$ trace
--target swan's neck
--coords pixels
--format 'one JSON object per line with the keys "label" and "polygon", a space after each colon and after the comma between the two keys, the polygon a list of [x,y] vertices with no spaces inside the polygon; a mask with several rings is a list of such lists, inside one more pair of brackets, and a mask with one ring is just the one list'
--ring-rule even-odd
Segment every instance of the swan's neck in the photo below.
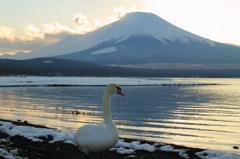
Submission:
{"label": "swan's neck", "polygon": [[105,123],[108,129],[109,128],[114,127],[114,128],[116,127],[112,119],[110,104],[111,97],[112,95],[109,91],[105,90],[102,101],[103,109]]}

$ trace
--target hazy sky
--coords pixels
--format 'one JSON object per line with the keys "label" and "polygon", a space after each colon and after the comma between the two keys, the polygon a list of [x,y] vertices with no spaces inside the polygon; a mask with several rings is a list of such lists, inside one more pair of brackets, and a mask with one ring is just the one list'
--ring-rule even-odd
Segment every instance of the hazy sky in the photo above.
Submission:
{"label": "hazy sky", "polygon": [[171,23],[185,30],[209,39],[220,42],[237,44],[240,45],[240,0],[66,0],[0,0],[0,54],[12,54],[22,51],[27,52],[35,50],[63,39],[72,34],[82,34],[112,22],[127,13],[133,11],[138,11],[151,12],[157,15]]}

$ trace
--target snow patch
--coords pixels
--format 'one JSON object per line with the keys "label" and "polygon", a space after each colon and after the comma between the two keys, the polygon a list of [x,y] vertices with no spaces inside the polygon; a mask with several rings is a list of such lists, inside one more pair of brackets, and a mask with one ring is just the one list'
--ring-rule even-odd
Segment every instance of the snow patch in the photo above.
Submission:
{"label": "snow patch", "polygon": [[159,148],[161,151],[172,152],[179,152],[179,156],[183,158],[187,159],[190,157],[185,153],[189,150],[187,149],[174,149],[174,147],[170,145],[167,145],[163,146]]}
{"label": "snow patch", "polygon": [[68,136],[70,136],[73,134],[69,131],[60,131],[52,129],[42,128],[37,128],[30,126],[18,126],[13,124],[9,122],[2,122],[1,120],[0,125],[0,131],[4,132],[10,135],[11,136],[15,136],[17,135],[22,136],[34,142],[42,142],[42,140],[38,138],[41,137],[48,137],[48,135],[53,136],[53,140],[50,141],[50,143],[52,143],[58,141],[63,141],[68,139]]}
{"label": "snow patch", "polygon": [[9,153],[7,150],[4,150],[8,148],[3,149],[5,148],[0,148],[0,157],[2,157],[6,159],[22,159],[22,157],[16,155],[18,155],[18,150],[16,149],[12,150],[11,149]]}
{"label": "snow patch", "polygon": [[[120,149],[122,153],[123,150],[122,147],[128,148],[130,148],[126,151],[129,152],[130,149],[135,150],[143,150],[151,152],[154,152],[155,150],[155,145],[151,145],[146,143],[144,144],[140,144],[140,141],[133,141],[130,143],[124,142],[124,139],[119,139],[118,143],[113,147],[119,147],[119,148],[115,148],[111,149],[111,151],[113,150],[117,150],[115,149],[119,150]],[[129,154],[129,153],[125,153],[128,154]]]}
{"label": "snow patch", "polygon": [[117,153],[125,155],[123,154],[133,154],[134,153],[134,149],[127,149],[123,147],[118,147],[120,148],[111,148],[110,151],[115,151],[115,149]]}
{"label": "snow patch", "polygon": [[92,52],[90,55],[102,54],[111,53],[115,51],[116,51],[118,50],[114,47],[107,47],[109,48],[105,48],[97,51]]}
{"label": "snow patch", "polygon": [[212,150],[208,149],[210,150],[206,150],[199,152],[194,153],[199,157],[203,159],[240,159],[240,156],[235,154],[231,154],[221,151]]}
{"label": "snow patch", "polygon": [[44,63],[53,63],[53,61],[41,61]]}

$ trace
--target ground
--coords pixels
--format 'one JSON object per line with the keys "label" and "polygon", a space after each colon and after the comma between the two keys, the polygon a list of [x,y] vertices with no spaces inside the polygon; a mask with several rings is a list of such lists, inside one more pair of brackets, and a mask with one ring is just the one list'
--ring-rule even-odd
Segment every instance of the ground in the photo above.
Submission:
{"label": "ground", "polygon": [[[12,150],[18,149],[18,156],[30,159],[44,159],[48,158],[55,159],[85,159],[87,156],[76,146],[72,144],[63,143],[62,141],[55,142],[51,144],[48,142],[52,140],[52,136],[48,136],[48,138],[42,137],[43,142],[33,142],[30,140],[20,136],[14,136],[10,137],[9,135],[5,133],[0,130],[0,139],[7,139],[8,142],[1,143],[1,148],[5,147],[9,152]],[[134,159],[155,159],[153,158],[162,159],[180,159],[179,152],[168,152],[157,150],[155,152],[141,151],[136,151]],[[88,157],[91,159],[97,159],[102,157],[102,159],[122,159],[130,155],[124,155],[120,154],[115,151],[106,151],[101,154],[97,153],[91,153]],[[195,152],[203,151],[203,149],[193,148],[181,146],[174,145],[174,148],[179,149],[190,149],[185,153],[192,159],[196,159],[200,158],[195,155]],[[17,125],[32,126],[42,128],[47,128],[44,126],[30,124],[27,122],[16,122],[10,121]],[[130,142],[133,140],[125,139],[126,142]],[[145,141],[140,142],[146,142],[152,145],[153,143]],[[7,121],[1,119],[0,121]],[[4,157],[0,157],[0,159],[2,158]]]}

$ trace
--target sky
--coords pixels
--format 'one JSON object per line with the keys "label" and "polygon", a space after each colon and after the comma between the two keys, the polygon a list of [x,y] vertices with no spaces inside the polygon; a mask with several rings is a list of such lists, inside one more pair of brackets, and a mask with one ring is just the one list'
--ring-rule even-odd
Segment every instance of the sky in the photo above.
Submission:
{"label": "sky", "polygon": [[0,0],[0,55],[7,54],[14,54],[18,52],[30,52],[54,43],[74,34],[83,34],[92,31],[117,20],[129,12],[141,11],[142,12],[150,12],[155,14],[169,22],[185,30],[203,37],[219,42],[240,45],[240,0],[67,0],[9,0]]}

